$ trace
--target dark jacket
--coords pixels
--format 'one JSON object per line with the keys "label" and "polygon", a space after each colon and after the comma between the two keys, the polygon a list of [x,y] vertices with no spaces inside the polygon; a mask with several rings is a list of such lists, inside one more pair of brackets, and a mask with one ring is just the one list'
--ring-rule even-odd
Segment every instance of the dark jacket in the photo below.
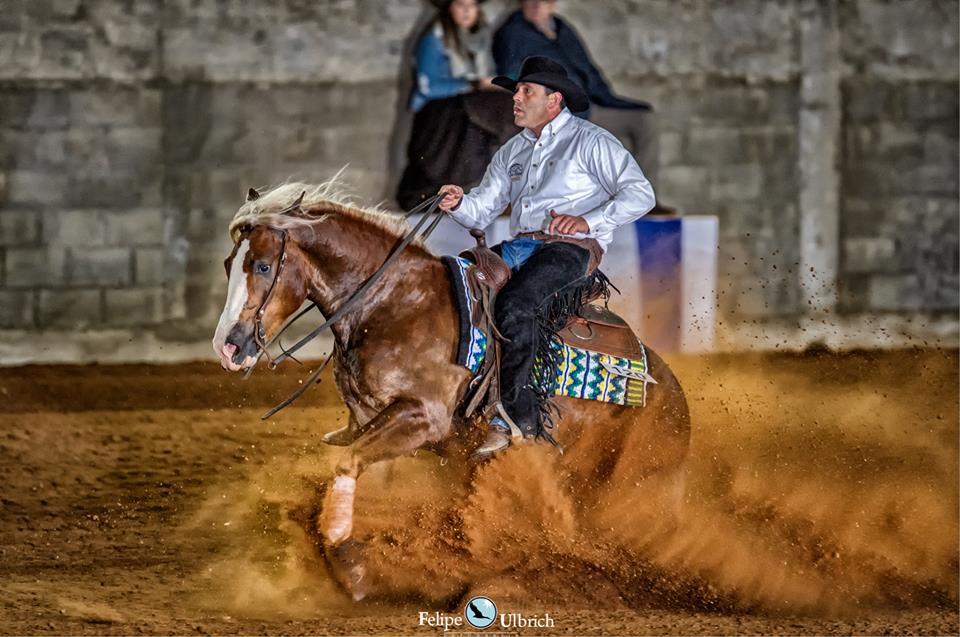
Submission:
{"label": "dark jacket", "polygon": [[[649,104],[620,97],[613,94],[608,83],[591,59],[579,36],[571,26],[559,17],[555,17],[557,40],[551,40],[523,17],[522,11],[516,10],[494,34],[493,53],[499,74],[508,76],[515,79],[524,59],[534,55],[548,57],[563,65],[571,79],[583,87],[591,103],[599,106],[635,110],[650,110]],[[587,114],[577,113],[583,117]]]}

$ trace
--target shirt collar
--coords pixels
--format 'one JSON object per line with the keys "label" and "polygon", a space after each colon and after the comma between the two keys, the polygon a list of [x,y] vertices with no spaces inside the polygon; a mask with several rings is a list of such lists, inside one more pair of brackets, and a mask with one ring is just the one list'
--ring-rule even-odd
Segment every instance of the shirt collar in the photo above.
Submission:
{"label": "shirt collar", "polygon": [[[545,125],[541,132],[541,138],[550,137],[557,134],[562,127],[570,121],[573,116],[568,108],[564,107],[556,117]],[[522,135],[529,141],[534,142],[538,139],[529,128],[523,128]]]}

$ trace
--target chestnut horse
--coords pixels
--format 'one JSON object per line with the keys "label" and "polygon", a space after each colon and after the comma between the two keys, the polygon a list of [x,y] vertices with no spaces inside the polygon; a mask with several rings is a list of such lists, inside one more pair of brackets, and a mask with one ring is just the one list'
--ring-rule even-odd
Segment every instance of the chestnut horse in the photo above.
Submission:
{"label": "chestnut horse", "polygon": [[[339,392],[350,413],[347,427],[324,436],[325,443],[346,445],[331,482],[326,485],[323,506],[316,523],[327,560],[340,584],[357,599],[368,593],[363,564],[352,536],[356,479],[370,464],[407,455],[423,448],[465,459],[483,427],[458,417],[458,408],[472,377],[468,370],[457,364],[458,316],[447,267],[421,244],[414,241],[366,293],[361,302],[331,326],[335,341],[334,372]],[[243,371],[255,363],[261,347],[306,300],[314,302],[325,316],[331,316],[385,261],[407,229],[402,218],[380,211],[354,207],[329,184],[316,186],[292,182],[261,195],[253,190],[229,226],[235,248],[225,262],[228,279],[227,299],[212,343],[224,369]],[[578,488],[616,489],[619,498],[642,497],[640,487],[659,478],[682,488],[683,464],[688,451],[690,427],[687,405],[680,385],[665,363],[648,349],[649,374],[658,382],[651,387],[645,407],[631,407],[563,397],[553,398],[560,414],[552,433],[565,450],[559,461]]]}

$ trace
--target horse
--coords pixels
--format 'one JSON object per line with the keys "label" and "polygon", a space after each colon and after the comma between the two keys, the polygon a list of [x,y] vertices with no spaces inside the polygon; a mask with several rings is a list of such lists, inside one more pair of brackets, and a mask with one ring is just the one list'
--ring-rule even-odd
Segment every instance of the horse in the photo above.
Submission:
{"label": "horse", "polygon": [[[458,407],[468,391],[472,373],[457,363],[458,313],[447,267],[420,242],[412,242],[357,303],[332,325],[335,385],[349,413],[347,426],[322,437],[325,443],[344,446],[332,479],[322,486],[322,507],[313,522],[322,552],[338,583],[357,601],[372,592],[356,539],[351,538],[357,477],[374,463],[416,453],[421,448],[469,464],[469,451],[482,434],[483,424],[458,416]],[[228,227],[234,246],[224,263],[228,279],[227,298],[212,343],[223,368],[231,372],[250,371],[269,338],[308,300],[328,318],[384,264],[407,230],[404,218],[381,210],[357,206],[332,182],[317,185],[290,182],[262,194],[252,189]],[[552,398],[559,412],[553,432],[563,451],[558,460],[572,480],[597,490],[638,497],[652,484],[672,485],[682,490],[683,469],[689,446],[690,418],[682,387],[665,362],[648,348],[648,372],[656,381],[643,408],[563,397]],[[514,446],[488,462],[511,453]]]}

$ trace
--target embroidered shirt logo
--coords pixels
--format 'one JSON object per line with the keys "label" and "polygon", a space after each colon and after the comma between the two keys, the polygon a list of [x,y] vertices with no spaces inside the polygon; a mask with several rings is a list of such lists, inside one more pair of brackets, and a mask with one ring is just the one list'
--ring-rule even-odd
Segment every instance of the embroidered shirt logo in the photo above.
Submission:
{"label": "embroidered shirt logo", "polygon": [[508,170],[508,174],[513,181],[519,180],[521,176],[523,171],[523,166],[519,163],[515,163],[510,166]]}

